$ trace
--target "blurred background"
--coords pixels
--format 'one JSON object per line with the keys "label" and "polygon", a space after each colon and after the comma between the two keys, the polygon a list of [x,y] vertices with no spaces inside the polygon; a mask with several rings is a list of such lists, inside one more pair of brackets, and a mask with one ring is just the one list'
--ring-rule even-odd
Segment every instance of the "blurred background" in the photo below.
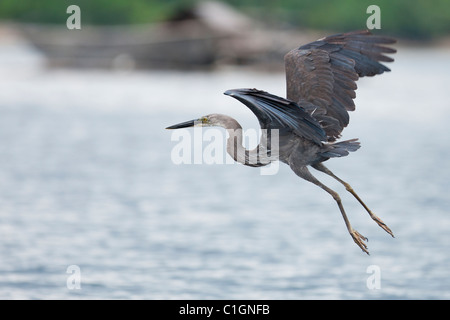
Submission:
{"label": "blurred background", "polygon": [[[164,1],[148,0],[122,1],[1,0],[0,11],[0,298],[7,299],[450,299],[450,196],[449,137],[450,105],[448,85],[450,78],[450,1],[312,1]],[[341,194],[352,225],[369,239],[370,257],[363,254],[348,235],[336,204],[324,191],[296,177],[287,166],[281,165],[277,175],[261,176],[259,170],[239,165],[174,165],[170,154],[176,144],[166,126],[212,113],[225,113],[238,119],[245,129],[258,127],[258,121],[246,107],[221,93],[232,88],[255,87],[284,97],[285,89],[283,54],[298,46],[333,33],[366,29],[367,7],[374,4],[381,8],[381,29],[372,32],[397,38],[395,62],[387,65],[393,72],[358,80],[356,107],[343,139],[359,137],[363,147],[349,157],[331,160],[326,166],[351,184],[371,209],[389,225],[397,237],[393,240],[370,219],[362,207],[336,182],[318,173],[316,177]],[[68,29],[68,6],[79,5],[81,29]],[[372,265],[380,269],[380,288],[374,289],[367,285]],[[79,266],[80,289],[69,286],[71,265]]]}

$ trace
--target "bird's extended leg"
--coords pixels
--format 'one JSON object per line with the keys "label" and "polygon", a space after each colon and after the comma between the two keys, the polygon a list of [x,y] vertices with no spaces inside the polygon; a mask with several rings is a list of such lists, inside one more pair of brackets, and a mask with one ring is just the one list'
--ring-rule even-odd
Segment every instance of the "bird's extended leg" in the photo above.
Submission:
{"label": "bird's extended leg", "polygon": [[321,163],[319,163],[312,166],[312,167],[332,177],[338,181],[345,186],[346,190],[352,194],[365,209],[369,214],[372,219],[383,229],[393,237],[395,237],[393,233],[387,225],[376,215],[370,210],[357,194],[349,184],[341,179],[335,175],[325,166]]}
{"label": "bird's extended leg", "polygon": [[316,179],[309,171],[306,166],[299,167],[291,166],[292,170],[299,176],[304,179],[315,184],[330,194],[334,199],[337,203],[347,228],[350,234],[354,241],[365,253],[369,254],[367,249],[367,245],[363,242],[369,240],[363,236],[357,231],[353,229],[348,219],[341,201],[339,194],[333,190],[329,188]]}

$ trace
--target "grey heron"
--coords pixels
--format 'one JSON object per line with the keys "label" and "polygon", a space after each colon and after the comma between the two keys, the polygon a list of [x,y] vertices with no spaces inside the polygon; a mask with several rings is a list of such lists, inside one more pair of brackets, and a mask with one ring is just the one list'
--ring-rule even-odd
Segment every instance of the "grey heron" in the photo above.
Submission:
{"label": "grey heron", "polygon": [[[346,156],[360,147],[360,143],[356,139],[337,141],[341,136],[341,132],[349,123],[349,111],[355,111],[354,97],[357,88],[356,81],[361,77],[378,75],[391,70],[379,62],[393,62],[392,58],[386,55],[397,51],[389,46],[397,41],[393,38],[375,35],[366,30],[338,34],[326,37],[294,49],[286,54],[284,58],[286,74],[287,96],[283,98],[260,90],[247,88],[228,90],[225,94],[237,99],[249,108],[257,117],[263,132],[259,146],[251,150],[246,150],[242,145],[242,127],[234,118],[220,114],[210,114],[200,118],[168,127],[167,129],[175,129],[196,126],[223,126],[229,133],[226,150],[235,161],[254,167],[266,165],[272,161],[277,160],[287,164],[298,176],[318,186],[331,195],[338,205],[348,231],[354,241],[365,253],[369,254],[366,243],[367,239],[351,226],[338,193],[325,185],[312,175],[309,169],[311,167],[326,174],[340,182],[356,199],[380,227],[393,237],[393,232],[379,217],[372,212],[348,183],[337,176],[323,164],[327,159]],[[275,129],[278,133],[278,147],[275,158],[271,152],[268,135]],[[263,156],[262,149],[270,152],[270,156]]]}

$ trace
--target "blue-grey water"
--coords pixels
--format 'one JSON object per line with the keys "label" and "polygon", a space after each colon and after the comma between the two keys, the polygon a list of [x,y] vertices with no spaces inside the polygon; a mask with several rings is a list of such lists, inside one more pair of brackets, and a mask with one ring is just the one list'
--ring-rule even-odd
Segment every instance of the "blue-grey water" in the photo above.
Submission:
{"label": "blue-grey water", "polygon": [[237,101],[221,94],[229,88],[255,87],[284,95],[284,77],[282,73],[267,73],[235,69],[189,73],[167,72],[47,71],[29,49],[4,45],[1,56],[0,99],[0,298],[7,299],[450,299],[450,293],[450,98],[450,51],[443,49],[400,49],[390,73],[375,78],[361,79],[356,100],[357,110],[351,114],[350,126],[344,131],[344,138],[360,137],[362,148],[348,157],[328,161],[328,167],[350,183],[371,208],[391,227],[397,238],[392,238],[374,223],[360,205],[335,181],[317,172],[317,177],[340,193],[353,226],[369,239],[370,256],[366,255],[352,242],[334,200],[321,189],[299,178],[283,164],[276,175],[261,175],[259,170],[235,164],[174,164],[171,153],[176,144],[166,126],[214,112],[231,114],[247,127],[257,126],[257,121],[247,109]]}

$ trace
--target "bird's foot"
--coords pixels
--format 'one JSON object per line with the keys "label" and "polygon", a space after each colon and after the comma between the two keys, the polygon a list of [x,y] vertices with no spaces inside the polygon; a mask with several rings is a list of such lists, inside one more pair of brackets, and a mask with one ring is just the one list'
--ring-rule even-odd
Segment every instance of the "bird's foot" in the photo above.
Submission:
{"label": "bird's foot", "polygon": [[384,230],[393,237],[395,237],[393,233],[389,227],[377,216],[375,214],[371,213],[371,218]]}
{"label": "bird's foot", "polygon": [[369,255],[369,251],[366,249],[368,248],[364,241],[368,241],[368,239],[362,235],[357,231],[353,229],[352,230],[350,233],[354,241],[363,251],[364,252]]}

